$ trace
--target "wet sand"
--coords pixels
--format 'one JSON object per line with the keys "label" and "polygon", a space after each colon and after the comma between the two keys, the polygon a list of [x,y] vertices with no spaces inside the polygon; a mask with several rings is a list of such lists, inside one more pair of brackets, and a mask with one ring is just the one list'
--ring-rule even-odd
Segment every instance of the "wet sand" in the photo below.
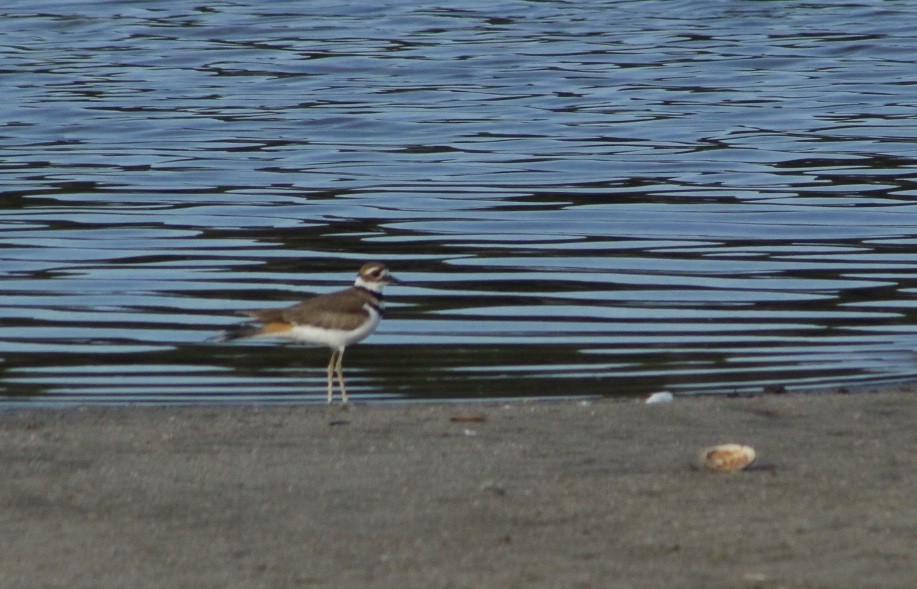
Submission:
{"label": "wet sand", "polygon": [[[151,587],[194,588],[259,587],[524,588],[543,587],[816,588],[917,587],[917,388],[841,394],[682,399],[661,406],[619,401],[544,403],[357,406],[347,411],[325,407],[226,407],[85,409],[18,411],[0,415],[0,518],[0,569],[4,587]],[[700,448],[729,440],[753,445],[759,458],[750,470],[731,474],[713,474],[691,466]]]}

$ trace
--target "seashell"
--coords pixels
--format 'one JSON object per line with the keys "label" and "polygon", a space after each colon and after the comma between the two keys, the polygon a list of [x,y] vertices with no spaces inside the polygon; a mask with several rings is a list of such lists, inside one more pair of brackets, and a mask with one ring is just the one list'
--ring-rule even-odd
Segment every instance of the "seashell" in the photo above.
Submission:
{"label": "seashell", "polygon": [[715,472],[732,472],[744,469],[754,462],[756,455],[755,451],[752,447],[739,444],[729,443],[709,447],[702,450],[699,455],[699,461],[702,466],[708,470]]}
{"label": "seashell", "polygon": [[670,392],[666,391],[662,391],[651,394],[645,401],[646,404],[659,404],[672,402],[674,400],[674,396]]}

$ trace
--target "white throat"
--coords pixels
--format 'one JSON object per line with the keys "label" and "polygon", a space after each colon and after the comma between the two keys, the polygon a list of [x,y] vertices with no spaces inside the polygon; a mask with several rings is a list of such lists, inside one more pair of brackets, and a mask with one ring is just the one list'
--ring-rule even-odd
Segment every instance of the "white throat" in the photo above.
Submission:
{"label": "white throat", "polygon": [[372,282],[364,280],[361,276],[358,276],[355,281],[354,285],[357,287],[361,287],[373,292],[381,294],[385,284],[384,282]]}

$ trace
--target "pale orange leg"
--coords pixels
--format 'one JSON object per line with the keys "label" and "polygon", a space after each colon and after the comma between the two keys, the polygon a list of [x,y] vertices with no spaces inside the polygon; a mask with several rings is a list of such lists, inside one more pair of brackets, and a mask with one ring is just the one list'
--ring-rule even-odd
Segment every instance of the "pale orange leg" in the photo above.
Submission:
{"label": "pale orange leg", "polygon": [[345,388],[342,365],[343,359],[344,349],[343,347],[337,350],[337,360],[335,370],[337,374],[340,386],[342,398],[342,404],[346,406],[349,402],[348,396]]}
{"label": "pale orange leg", "polygon": [[332,353],[327,370],[327,380],[328,384],[327,397],[327,404],[331,404],[333,401],[333,376],[336,362],[339,351],[335,349]]}

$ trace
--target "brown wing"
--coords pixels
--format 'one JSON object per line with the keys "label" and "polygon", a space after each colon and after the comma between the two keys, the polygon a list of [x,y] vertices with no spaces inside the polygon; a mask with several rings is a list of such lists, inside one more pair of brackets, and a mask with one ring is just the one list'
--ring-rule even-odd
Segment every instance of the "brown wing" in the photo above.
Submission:
{"label": "brown wing", "polygon": [[308,324],[323,328],[351,330],[360,326],[367,319],[367,312],[362,305],[369,302],[361,292],[349,289],[328,295],[320,295],[306,300],[294,306],[285,308],[250,311],[246,314],[264,323],[284,322],[295,325],[300,324]]}

